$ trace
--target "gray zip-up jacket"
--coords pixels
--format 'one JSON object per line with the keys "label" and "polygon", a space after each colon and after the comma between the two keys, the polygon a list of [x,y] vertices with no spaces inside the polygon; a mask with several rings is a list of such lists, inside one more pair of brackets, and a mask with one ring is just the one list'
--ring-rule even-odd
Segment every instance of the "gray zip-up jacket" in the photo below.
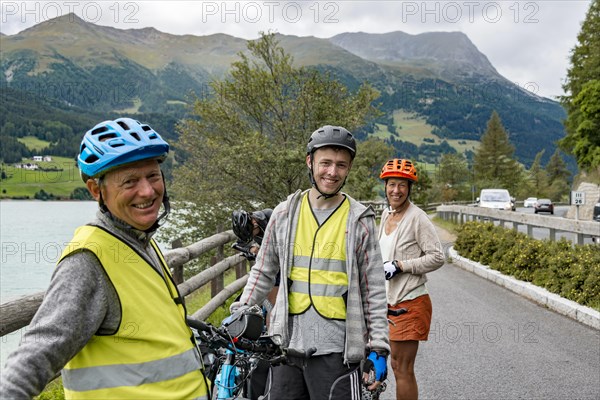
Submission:
{"label": "gray zip-up jacket", "polygon": [[[375,215],[373,209],[363,205],[346,195],[351,204],[346,229],[346,257],[348,284],[348,291],[346,317],[346,335],[344,359],[345,364],[360,362],[365,356],[365,351],[376,351],[383,354],[390,354],[384,271],[375,226]],[[300,201],[305,192],[297,191],[276,207],[266,229],[261,247],[240,300],[240,304],[261,304],[271,289],[277,273],[281,271],[281,279],[276,301],[270,317],[269,333],[281,335],[285,347],[290,343],[288,324],[288,279],[290,275]]]}

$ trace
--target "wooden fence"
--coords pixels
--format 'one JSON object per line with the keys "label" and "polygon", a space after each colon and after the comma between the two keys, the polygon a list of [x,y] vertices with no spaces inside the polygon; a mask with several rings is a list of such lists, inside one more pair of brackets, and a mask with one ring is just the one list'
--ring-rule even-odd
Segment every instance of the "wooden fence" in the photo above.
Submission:
{"label": "wooden fence", "polygon": [[[185,247],[181,247],[165,252],[165,258],[168,264],[172,269],[174,278],[182,296],[188,296],[205,285],[211,282],[211,300],[191,316],[204,320],[230,297],[244,286],[247,280],[247,260],[239,253],[224,259],[224,246],[236,239],[232,231],[227,231],[209,237]],[[30,323],[35,313],[43,300],[44,292],[41,292],[26,296],[0,305],[0,336],[4,336],[24,327]],[[212,254],[209,267],[187,280],[183,281],[183,269],[185,264],[212,251]],[[223,279],[224,273],[235,267],[237,280],[223,288]]]}

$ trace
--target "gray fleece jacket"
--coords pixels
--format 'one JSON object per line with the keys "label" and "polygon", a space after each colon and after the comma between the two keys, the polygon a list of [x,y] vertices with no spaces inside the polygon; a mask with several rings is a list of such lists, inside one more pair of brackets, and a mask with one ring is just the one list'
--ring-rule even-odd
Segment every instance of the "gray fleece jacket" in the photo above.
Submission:
{"label": "gray fleece jacket", "polygon": [[[0,399],[29,399],[41,392],[47,383],[53,379],[70,359],[78,353],[96,333],[109,334],[117,331],[121,318],[120,304],[115,290],[95,255],[87,250],[68,256],[58,264],[42,303],[30,324],[23,334],[20,346],[8,358],[0,379]],[[91,224],[101,227],[114,234],[143,256],[154,268],[162,274],[158,258],[150,243],[151,236],[112,219],[109,215],[98,212],[97,219]]]}
{"label": "gray fleece jacket", "polygon": [[[386,354],[390,351],[384,274],[375,225],[375,215],[372,208],[368,208],[348,196],[350,203],[350,210],[346,227],[346,246],[348,289],[344,363],[358,363],[365,357],[365,351],[375,351]],[[277,273],[281,271],[280,284],[275,305],[271,313],[269,331],[282,337],[284,346],[289,345],[288,312],[288,279],[290,275],[300,201],[304,192],[297,191],[276,207],[266,229],[261,247],[240,300],[241,304],[261,304],[271,289]]]}

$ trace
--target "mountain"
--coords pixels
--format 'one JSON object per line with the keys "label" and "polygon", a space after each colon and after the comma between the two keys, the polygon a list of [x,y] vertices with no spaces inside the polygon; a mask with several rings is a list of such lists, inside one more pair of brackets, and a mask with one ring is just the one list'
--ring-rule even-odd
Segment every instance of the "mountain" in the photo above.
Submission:
{"label": "mountain", "polygon": [[[354,90],[367,81],[381,92],[380,107],[384,114],[376,123],[388,129],[391,141],[401,155],[433,162],[443,151],[454,151],[444,140],[478,140],[493,110],[498,111],[516,149],[516,157],[529,166],[538,151],[546,149],[545,157],[549,158],[555,148],[555,141],[564,136],[562,123],[565,113],[558,103],[529,93],[505,79],[465,35],[459,32],[436,32],[412,35],[401,32],[391,32],[386,34],[344,33],[328,39],[277,34],[280,44],[293,58],[296,65],[326,71]],[[172,132],[176,121],[184,116],[191,94],[202,97],[210,94],[209,82],[224,77],[239,53],[246,51],[246,41],[226,34],[203,36],[167,34],[152,28],[122,30],[85,22],[72,13],[39,24],[14,35],[0,36],[0,87],[55,100],[68,109],[56,114],[57,123],[65,111],[80,115],[83,111],[97,115],[142,114],[156,120],[174,121],[166,127]],[[401,124],[394,116],[399,110],[422,117],[438,137],[435,143],[407,143]],[[3,134],[16,136],[25,134],[23,118],[18,118],[19,113],[11,110],[3,121]],[[357,132],[361,138],[374,131],[372,124]],[[8,108],[3,103],[2,113]]]}
{"label": "mountain", "polygon": [[391,66],[399,66],[420,67],[442,78],[452,81],[476,77],[501,80],[503,79],[485,56],[478,50],[464,33],[458,32],[432,32],[413,35],[402,32],[393,32],[382,34],[370,34],[362,33],[345,33],[334,36],[329,40],[334,44],[362,58]]}

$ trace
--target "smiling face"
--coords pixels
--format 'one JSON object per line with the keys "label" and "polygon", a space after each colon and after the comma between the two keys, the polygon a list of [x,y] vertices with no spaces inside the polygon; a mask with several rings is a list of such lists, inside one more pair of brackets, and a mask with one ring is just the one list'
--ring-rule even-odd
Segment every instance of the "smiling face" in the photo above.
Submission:
{"label": "smiling face", "polygon": [[[319,189],[322,193],[329,194],[335,193],[340,189],[349,173],[352,162],[350,152],[344,149],[326,147],[316,150],[313,154],[313,175],[316,183]],[[310,155],[308,155],[306,161],[309,168],[311,168],[311,164]]]}
{"label": "smiling face", "polygon": [[396,209],[403,205],[408,198],[410,185],[408,179],[394,178],[388,178],[385,188],[387,198],[390,205],[392,209]]}
{"label": "smiling face", "polygon": [[108,209],[113,215],[139,230],[145,230],[149,228],[156,222],[163,199],[165,189],[158,161],[153,159],[139,161],[108,172],[104,177],[100,186],[92,179],[87,181],[88,188],[97,201],[101,192],[104,203]]}

